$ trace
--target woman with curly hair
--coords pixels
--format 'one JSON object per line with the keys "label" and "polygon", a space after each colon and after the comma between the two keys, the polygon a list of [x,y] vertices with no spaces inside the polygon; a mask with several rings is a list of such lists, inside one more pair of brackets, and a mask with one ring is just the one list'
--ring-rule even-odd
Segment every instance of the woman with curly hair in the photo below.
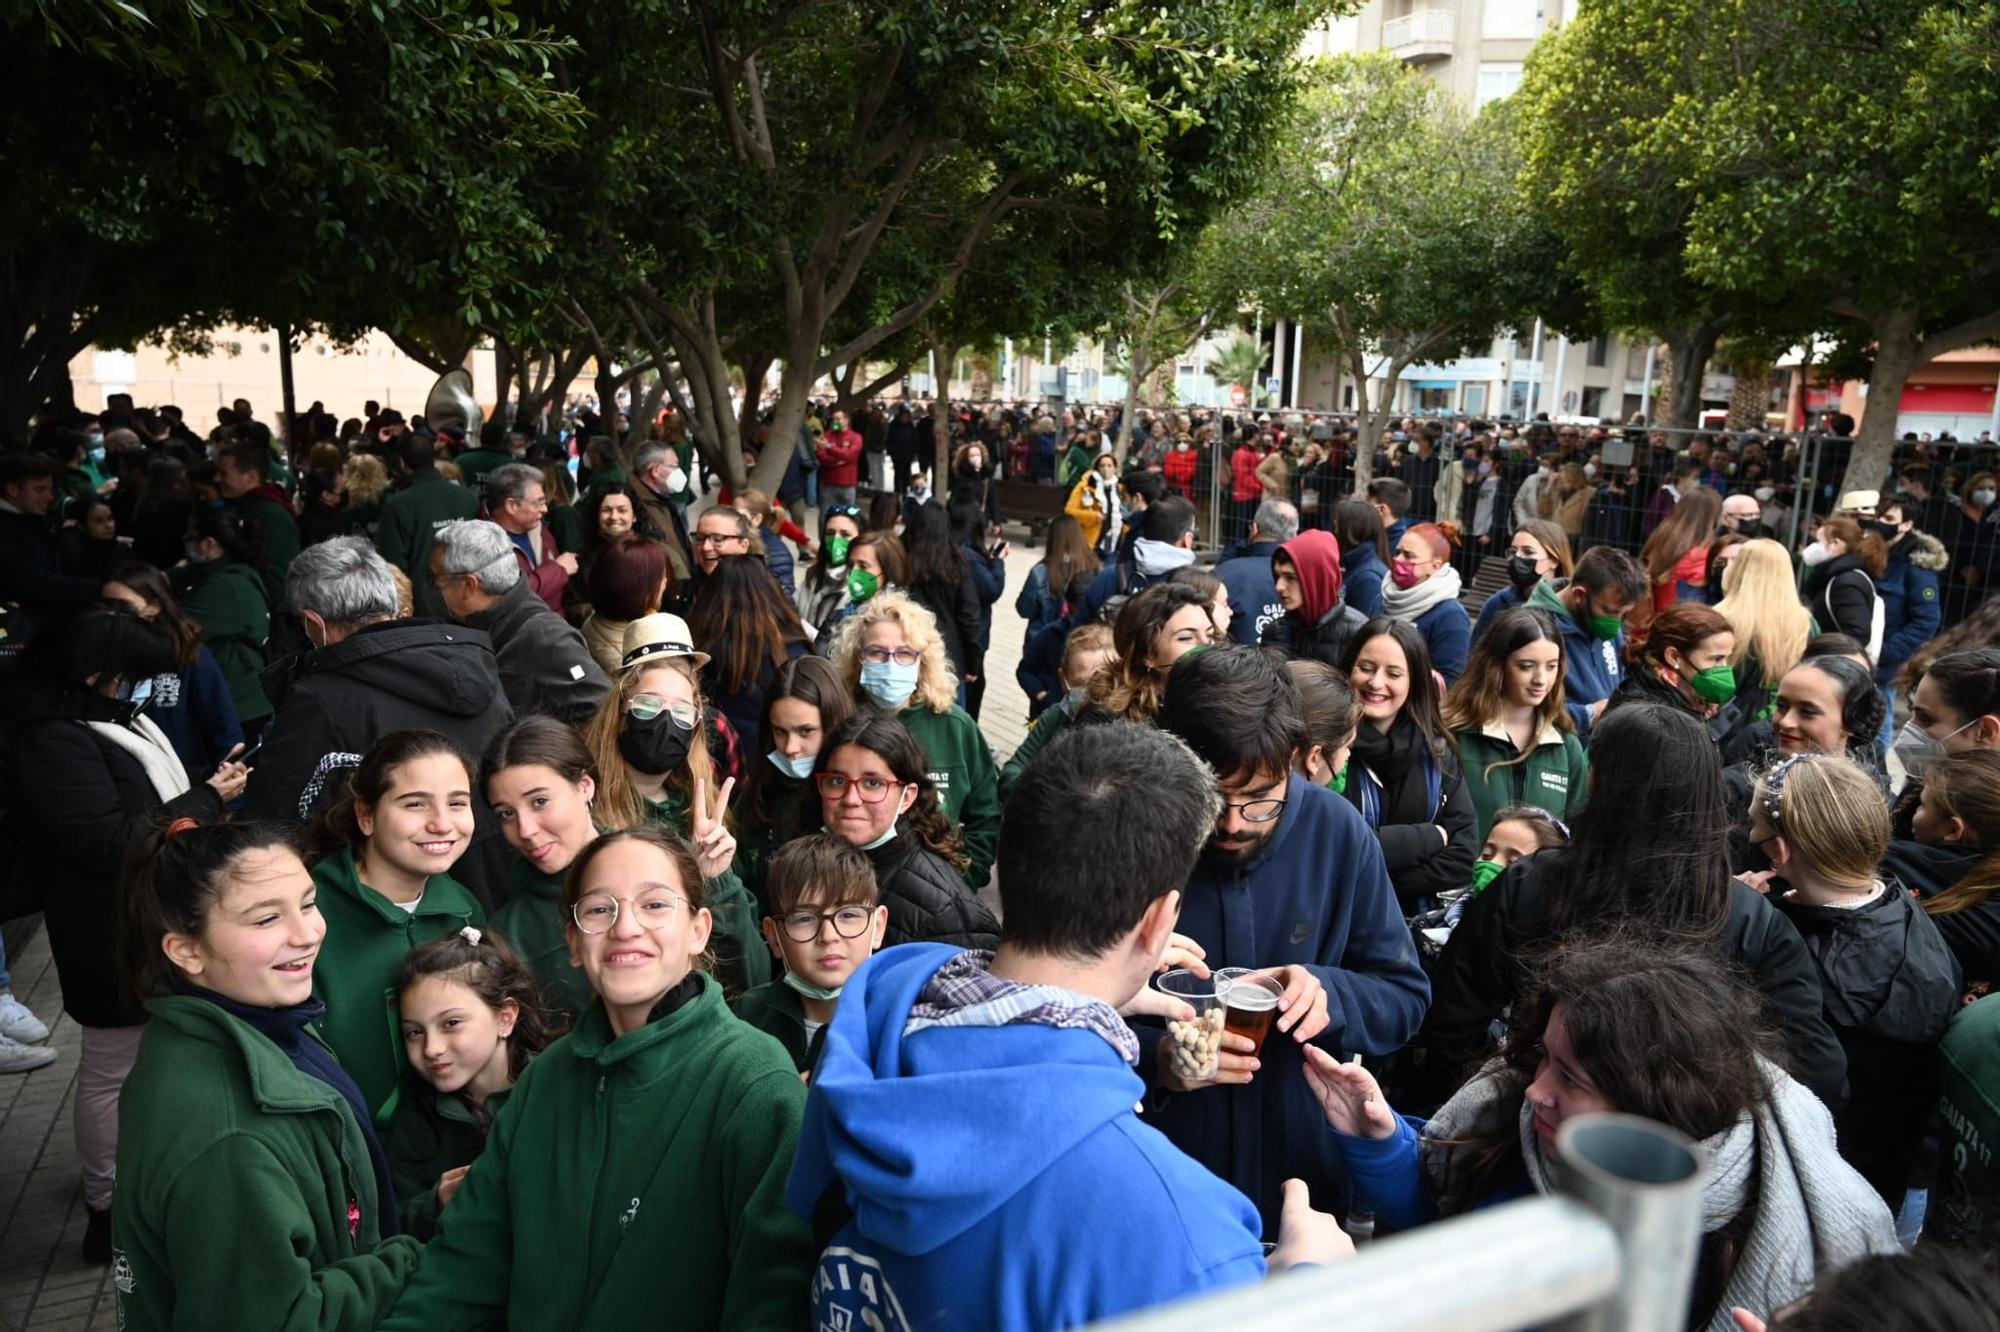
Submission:
{"label": "woman with curly hair", "polygon": [[926,768],[947,817],[960,825],[967,856],[967,882],[983,886],[992,867],[1000,816],[996,763],[974,719],[955,703],[958,682],[933,614],[902,593],[878,593],[860,606],[842,624],[830,656],[856,701],[901,719],[922,750]]}

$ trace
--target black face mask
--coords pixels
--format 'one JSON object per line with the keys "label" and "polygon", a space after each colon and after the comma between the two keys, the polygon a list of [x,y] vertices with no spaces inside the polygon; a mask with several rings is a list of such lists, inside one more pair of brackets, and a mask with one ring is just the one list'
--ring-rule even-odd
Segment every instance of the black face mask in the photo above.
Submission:
{"label": "black face mask", "polygon": [[685,763],[694,731],[677,723],[671,713],[663,712],[649,721],[641,720],[628,713],[624,718],[618,737],[618,746],[621,757],[637,771],[655,776],[676,771]]}
{"label": "black face mask", "polygon": [[1535,559],[1519,556],[1510,557],[1508,565],[1508,578],[1515,589],[1525,595],[1542,580]]}

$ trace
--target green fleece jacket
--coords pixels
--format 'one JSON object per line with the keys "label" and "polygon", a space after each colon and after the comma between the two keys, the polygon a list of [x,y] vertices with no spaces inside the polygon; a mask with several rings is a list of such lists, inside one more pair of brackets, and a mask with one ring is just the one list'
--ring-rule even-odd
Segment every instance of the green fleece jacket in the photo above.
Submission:
{"label": "green fleece jacket", "polygon": [[428,562],[437,530],[448,523],[477,516],[480,501],[470,488],[452,484],[432,467],[412,473],[405,487],[384,499],[373,540],[383,558],[403,571],[411,580],[416,614],[441,619],[447,614],[441,594],[430,579]]}
{"label": "green fleece jacket", "polygon": [[490,1094],[483,1108],[475,1108],[463,1094],[442,1095],[412,1072],[405,1077],[395,1115],[382,1141],[398,1203],[401,1232],[426,1242],[434,1236],[441,1209],[436,1186],[444,1172],[471,1164],[483,1150],[492,1121],[512,1091],[510,1087]]}
{"label": "green fleece jacket", "polygon": [[259,571],[242,562],[221,559],[185,565],[175,576],[175,588],[184,614],[202,627],[205,641],[227,680],[240,719],[247,724],[273,715],[274,709],[262,685],[269,631],[269,596]]}
{"label": "green fleece jacket", "polygon": [[413,912],[405,910],[360,881],[352,851],[345,848],[315,865],[311,874],[318,888],[317,906],[326,924],[326,935],[314,968],[314,989],[328,1009],[319,1024],[320,1033],[360,1088],[380,1127],[390,1122],[406,1061],[393,982],[404,957],[418,946],[485,922],[484,914],[472,893],[447,875],[431,875]]}
{"label": "green fleece jacket", "polygon": [[484,501],[487,475],[496,468],[514,462],[512,455],[506,451],[475,447],[461,452],[451,460],[459,470],[462,483],[480,502]]}
{"label": "green fleece jacket", "polygon": [[1003,799],[1024,771],[1029,761],[1073,720],[1077,709],[1082,703],[1081,691],[1069,695],[1043,711],[1030,725],[1020,744],[999,771],[998,790]]}
{"label": "green fleece jacket", "polygon": [[1483,841],[1499,808],[1517,804],[1535,805],[1566,822],[1583,807],[1588,787],[1588,763],[1585,749],[1574,734],[1549,725],[1539,736],[1534,749],[1524,762],[1486,771],[1495,764],[1508,763],[1519,754],[1503,723],[1496,720],[1481,728],[1466,728],[1454,732],[1464,772],[1464,784],[1478,815],[1478,837]]}
{"label": "green fleece jacket", "polygon": [[808,1037],[801,995],[779,978],[753,988],[731,1001],[730,1007],[739,1019],[774,1037],[783,1045],[798,1071],[804,1074],[814,1066],[824,1044],[825,1030],[824,1025]]}
{"label": "green fleece jacket", "polygon": [[997,768],[990,748],[971,715],[955,705],[941,714],[916,703],[897,713],[924,753],[929,778],[936,787],[946,817],[960,825],[969,862],[962,876],[975,890],[985,886],[994,862],[1001,814]]}
{"label": "green fleece jacket", "polygon": [[805,1322],[813,1249],[807,1228],[786,1204],[785,1193],[806,1091],[779,1044],[730,1015],[714,982],[703,976],[692,999],[636,1031],[615,1037],[599,1004],[527,1068],[496,1120],[485,1147],[442,1217],[417,1274],[381,1332],[448,1332],[491,1327],[620,1332],[645,1327],[795,1330]]}
{"label": "green fleece jacket", "polygon": [[256,529],[261,535],[264,560],[259,571],[270,605],[282,605],[286,577],[291,563],[301,549],[301,535],[295,518],[282,504],[263,495],[252,493],[239,498],[233,503],[245,526]]}
{"label": "green fleece jacket", "polygon": [[571,963],[565,918],[559,906],[565,873],[541,873],[519,855],[511,863],[506,898],[490,919],[491,927],[508,940],[536,980],[544,1010],[557,1019],[557,1027],[576,1018],[595,997],[584,972]]}
{"label": "green fleece jacket", "polygon": [[[773,978],[771,953],[759,930],[760,906],[733,868],[705,883],[705,901],[713,919],[710,948],[716,959],[712,972],[727,996],[732,997]],[[663,802],[647,802],[648,822],[684,836],[687,796],[670,791]]]}
{"label": "green fleece jacket", "polygon": [[122,1089],[112,1229],[120,1327],[135,1332],[172,1329],[253,1328],[275,1332],[368,1332],[386,1314],[415,1269],[422,1245],[405,1235],[381,1240],[374,1173],[360,1128],[339,1092],[298,1070],[272,1041],[205,999],[177,996],[153,1000],[135,1064]]}

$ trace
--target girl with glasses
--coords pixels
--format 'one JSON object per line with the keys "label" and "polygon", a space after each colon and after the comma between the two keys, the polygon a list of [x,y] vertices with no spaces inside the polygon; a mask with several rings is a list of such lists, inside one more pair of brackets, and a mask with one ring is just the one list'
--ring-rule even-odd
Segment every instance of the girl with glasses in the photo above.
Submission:
{"label": "girl with glasses", "polygon": [[948,942],[963,948],[993,949],[998,941],[998,925],[990,910],[973,895],[960,873],[965,862],[959,839],[938,801],[922,750],[900,720],[864,709],[829,736],[814,770],[814,780],[827,830],[843,842],[866,853],[873,866],[881,898],[889,913],[884,946],[910,941]]}
{"label": "girl with glasses", "polygon": [[396,1332],[503,1322],[516,1328],[657,1322],[668,1299],[674,1326],[694,1329],[785,1326],[804,1308],[813,1249],[808,1229],[783,1201],[806,1091],[781,1047],[731,1015],[704,964],[713,926],[696,852],[664,828],[636,827],[598,837],[576,857],[559,899],[565,942],[594,996],[575,1027],[523,1071],[481,1156],[443,1212],[420,1271],[382,1328]]}
{"label": "girl with glasses", "polygon": [[984,887],[993,862],[1000,816],[997,767],[978,725],[955,701],[957,682],[934,617],[928,610],[901,594],[879,594],[844,622],[831,655],[840,676],[868,710],[898,718],[914,739],[922,759],[917,766],[929,775],[945,819],[959,825],[965,853],[962,864],[966,883]]}
{"label": "girl with glasses", "polygon": [[841,991],[858,967],[881,946],[888,924],[888,909],[881,904],[875,873],[867,855],[832,834],[817,833],[786,843],[771,860],[768,880],[771,910],[762,923],[764,937],[783,970],[779,978],[746,992],[730,1004],[738,1017],[779,1039],[803,1076],[815,1066]]}

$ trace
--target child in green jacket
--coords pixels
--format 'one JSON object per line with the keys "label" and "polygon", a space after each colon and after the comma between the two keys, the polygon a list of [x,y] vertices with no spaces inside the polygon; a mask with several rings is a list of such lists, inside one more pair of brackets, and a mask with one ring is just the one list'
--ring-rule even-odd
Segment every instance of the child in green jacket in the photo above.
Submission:
{"label": "child in green jacket", "polygon": [[348,794],[327,809],[317,833],[322,856],[312,869],[328,934],[315,965],[315,990],[328,1009],[319,1031],[361,1088],[378,1126],[385,1129],[393,1114],[404,1061],[402,1035],[397,1019],[395,978],[405,955],[417,947],[483,921],[483,911],[471,893],[447,874],[469,847],[474,831],[470,764],[451,741],[434,731],[392,731],[377,741],[348,780]]}
{"label": "child in green jacket", "polygon": [[471,926],[416,949],[404,957],[395,985],[407,1065],[402,1093],[385,1142],[404,1232],[426,1241],[435,1233],[439,1212],[451,1199],[469,1167],[482,1150],[492,1123],[527,1062],[549,1042],[530,973],[504,939]]}
{"label": "child in green jacket", "polygon": [[235,1327],[307,1332],[370,1328],[385,1316],[417,1266],[421,1245],[399,1234],[387,1164],[359,1090],[310,1029],[323,1008],[313,996],[313,963],[327,929],[314,904],[319,892],[283,827],[253,823],[203,825],[183,817],[135,848],[120,917],[129,982],[148,1002],[151,1019],[120,1097],[120,1132],[112,1228],[120,1326],[137,1332],[194,1327]]}
{"label": "child in green jacket", "polygon": [[826,1024],[831,1021],[843,985],[880,946],[888,925],[888,907],[881,905],[873,865],[866,854],[831,834],[819,833],[793,840],[778,850],[769,863],[767,882],[775,913],[762,919],[763,936],[783,968],[780,978],[755,987],[730,1003],[739,1018],[779,1039],[802,1076],[816,1064]]}
{"label": "child in green jacket", "polygon": [[794,1329],[803,1323],[814,1245],[784,1198],[806,1092],[780,1044],[730,1015],[715,984],[700,967],[712,927],[696,853],[667,830],[641,826],[603,834],[576,859],[562,895],[571,951],[597,997],[572,1030],[527,1067],[494,1122],[487,1144],[447,1206],[418,1273],[381,1332],[440,1332],[496,1326],[537,1329],[672,1326],[678,1329]]}

